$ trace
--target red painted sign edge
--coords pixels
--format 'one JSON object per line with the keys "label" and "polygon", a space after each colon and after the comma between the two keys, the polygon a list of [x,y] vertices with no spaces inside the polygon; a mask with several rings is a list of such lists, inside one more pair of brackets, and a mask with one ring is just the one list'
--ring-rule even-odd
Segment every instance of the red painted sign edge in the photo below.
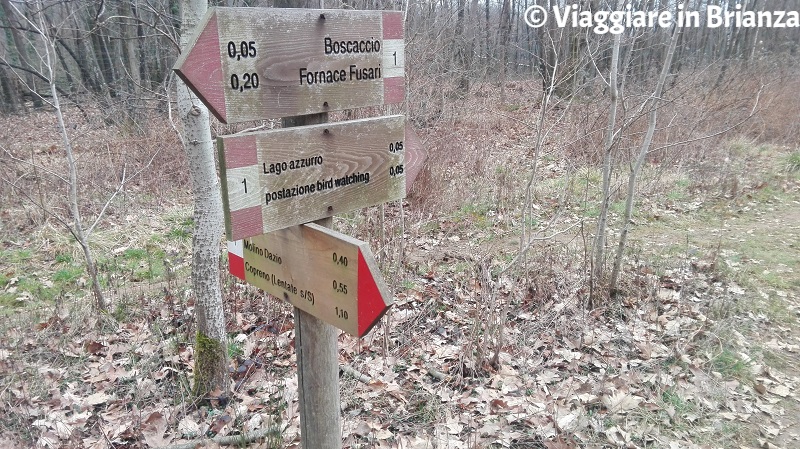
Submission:
{"label": "red painted sign edge", "polygon": [[[223,123],[227,123],[226,114],[226,101],[222,87],[224,83],[223,77],[222,60],[219,54],[219,32],[216,13],[216,9],[210,9],[196,27],[200,32],[189,42],[173,68],[175,72],[187,86],[208,108],[215,117]],[[188,73],[178,69],[184,66],[197,67]],[[211,52],[212,57],[208,57],[205,52]]]}
{"label": "red painted sign edge", "polygon": [[388,305],[383,301],[381,292],[375,281],[375,277],[366,261],[360,247],[358,253],[358,332],[360,337],[366,334],[379,322],[381,317],[389,310],[390,304]]}

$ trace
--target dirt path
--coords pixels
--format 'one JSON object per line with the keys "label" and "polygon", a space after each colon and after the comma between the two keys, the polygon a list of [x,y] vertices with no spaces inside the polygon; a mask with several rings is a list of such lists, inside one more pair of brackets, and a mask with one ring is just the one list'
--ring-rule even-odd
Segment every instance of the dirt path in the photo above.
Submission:
{"label": "dirt path", "polygon": [[[730,320],[749,342],[744,352],[754,357],[750,363],[752,377],[748,379],[758,394],[756,404],[763,403],[748,420],[753,436],[759,447],[772,448],[776,447],[787,448],[800,447],[800,394],[797,389],[800,384],[800,245],[800,195],[795,191],[788,197],[768,204],[743,206],[694,216],[670,216],[656,223],[636,227],[631,240],[648,252],[682,253],[706,267],[714,267],[728,282],[728,289],[736,292],[739,298]],[[789,387],[777,388],[778,383]]]}

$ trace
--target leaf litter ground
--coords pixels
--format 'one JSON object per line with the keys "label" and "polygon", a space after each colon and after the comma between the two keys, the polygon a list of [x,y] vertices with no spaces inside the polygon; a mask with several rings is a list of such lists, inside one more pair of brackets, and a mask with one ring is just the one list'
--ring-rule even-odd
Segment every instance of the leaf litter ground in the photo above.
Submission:
{"label": "leaf litter ground", "polygon": [[[637,217],[622,299],[587,309],[583,235],[576,230],[536,244],[522,273],[496,275],[516,253],[514,202],[498,195],[498,190],[516,191],[521,180],[508,179],[495,167],[479,167],[482,157],[465,156],[459,169],[493,173],[495,191],[480,185],[465,194],[464,206],[438,213],[420,197],[407,201],[406,226],[400,229],[397,205],[384,208],[387,232],[404,234],[388,243],[375,241],[381,219],[377,208],[337,220],[338,228],[374,241],[397,301],[383,323],[364,339],[340,336],[343,432],[346,447],[414,448],[731,447],[795,447],[800,437],[798,397],[800,337],[797,326],[800,303],[800,195],[796,173],[765,187],[754,181],[729,200],[716,200],[698,195],[675,201],[660,195],[645,195]],[[148,289],[120,289],[113,317],[95,318],[78,293],[35,308],[18,307],[6,315],[0,345],[1,447],[162,447],[200,441],[207,447],[217,447],[216,439],[262,432],[250,447],[300,447],[291,310],[287,306],[226,276],[225,289],[234,395],[228,400],[193,401],[190,396],[193,361],[193,301],[185,286],[186,271],[177,270],[176,278]],[[489,126],[465,137],[468,149],[486,145],[496,160],[511,161],[524,126],[510,126],[501,134]],[[161,233],[173,224],[155,216],[126,220],[139,224],[134,236],[121,224],[110,223],[114,248],[134,247],[151,226]],[[540,217],[565,205],[559,224],[566,228],[587,221],[586,206],[542,194]],[[3,262],[5,293],[20,287],[14,279],[26,264]],[[543,167],[546,181],[564,177],[565,166],[555,161]],[[179,260],[186,260],[186,240],[166,243]],[[436,130],[424,137],[435,145],[452,137]],[[432,186],[447,174],[428,173]],[[393,253],[401,244],[405,255],[400,263]]]}

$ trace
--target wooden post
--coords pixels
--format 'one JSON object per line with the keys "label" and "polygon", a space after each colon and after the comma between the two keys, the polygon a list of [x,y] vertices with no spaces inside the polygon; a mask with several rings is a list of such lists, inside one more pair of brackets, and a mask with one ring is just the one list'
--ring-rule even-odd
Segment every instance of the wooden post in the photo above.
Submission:
{"label": "wooden post", "polygon": [[[342,449],[340,406],[340,401],[337,329],[298,308],[294,308],[295,326],[295,348],[297,356],[299,407],[302,448],[307,449]],[[289,127],[317,124],[327,122],[327,112],[312,115],[289,117],[283,119],[283,127]],[[331,227],[333,219],[329,217],[314,222],[322,226]]]}

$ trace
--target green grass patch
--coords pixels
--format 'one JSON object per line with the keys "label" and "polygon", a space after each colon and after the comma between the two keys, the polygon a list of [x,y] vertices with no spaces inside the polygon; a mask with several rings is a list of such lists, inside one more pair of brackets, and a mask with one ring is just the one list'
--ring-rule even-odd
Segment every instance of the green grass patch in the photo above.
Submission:
{"label": "green grass patch", "polygon": [[478,229],[485,229],[491,227],[493,223],[491,217],[488,215],[492,208],[488,203],[483,202],[483,203],[472,204],[472,203],[463,205],[455,214],[453,221],[457,223],[471,224]]}
{"label": "green grass patch", "polygon": [[166,237],[172,240],[189,240],[192,236],[192,232],[191,228],[185,227],[174,227],[167,232]]}
{"label": "green grass patch", "polygon": [[122,254],[122,258],[126,260],[135,261],[139,261],[147,257],[147,251],[143,249],[130,248],[125,250]]}
{"label": "green grass patch", "polygon": [[[61,289],[46,285],[37,278],[23,276],[19,276],[12,291],[5,291],[0,294],[0,306],[23,306],[29,302],[50,301],[54,299]],[[11,282],[8,279],[7,283]]]}
{"label": "green grass patch", "polygon": [[733,378],[741,380],[749,380],[752,376],[749,363],[745,361],[735,352],[728,348],[723,348],[722,351],[711,359],[711,366],[712,370],[718,372],[723,376],[729,378]]}
{"label": "green grass patch", "polygon": [[[622,216],[624,215],[626,202],[621,200],[612,203],[609,208],[610,211]],[[637,217],[637,206],[635,203],[632,213],[632,217]]]}
{"label": "green grass patch", "polygon": [[779,290],[789,290],[795,288],[800,282],[800,273],[790,268],[796,266],[798,262],[798,255],[796,251],[787,250],[780,241],[780,237],[771,236],[767,234],[754,233],[751,237],[739,243],[738,254],[730,259],[741,264],[740,268],[735,275],[737,282],[748,288],[771,288]]}
{"label": "green grass patch", "polygon": [[473,268],[471,264],[464,261],[461,261],[457,262],[448,270],[455,274],[459,274],[466,273],[472,270]]}
{"label": "green grass patch", "polygon": [[[145,312],[139,299],[132,295],[124,295],[114,301],[114,307],[111,313],[112,317],[119,323],[132,322],[137,319],[141,319]],[[154,322],[153,325],[157,326],[158,322]]]}
{"label": "green grass patch", "polygon": [[62,268],[56,271],[53,276],[53,282],[58,284],[65,285],[75,283],[82,275],[84,271],[83,267],[79,266],[69,266],[71,267]]}
{"label": "green grass patch", "polygon": [[232,358],[240,357],[244,355],[244,350],[241,344],[235,342],[232,337],[228,339],[228,354],[229,358],[234,359]]}
{"label": "green grass patch", "polygon": [[409,403],[407,406],[408,411],[398,420],[403,420],[418,424],[429,424],[437,421],[441,419],[441,401],[437,398],[429,393],[421,389],[417,389],[409,396]]}
{"label": "green grass patch", "polygon": [[665,406],[671,407],[675,412],[675,416],[682,416],[695,410],[696,408],[694,404],[687,400],[674,389],[671,388],[664,391],[661,396],[661,399]]}
{"label": "green grass patch", "polygon": [[0,250],[0,259],[7,263],[14,264],[18,264],[32,260],[33,254],[31,250],[25,249],[19,250]]}
{"label": "green grass patch", "polygon": [[194,219],[190,216],[175,215],[166,219],[166,222],[172,225],[169,231],[165,235],[168,239],[175,240],[184,241],[191,238],[193,234],[194,224]]}
{"label": "green grass patch", "polygon": [[58,263],[71,263],[73,262],[73,258],[70,254],[66,253],[60,253],[55,255],[55,262]]}
{"label": "green grass patch", "polygon": [[119,254],[111,258],[99,259],[97,262],[99,270],[102,274],[101,279],[109,276],[115,274],[119,277],[135,282],[146,280],[156,281],[162,279],[166,274],[167,269],[165,262],[166,254],[164,250],[154,245],[148,244],[145,249],[139,248],[129,248]]}
{"label": "green grass patch", "polygon": [[796,150],[787,157],[786,166],[788,172],[793,173],[800,173],[800,150]]}
{"label": "green grass patch", "polygon": [[598,202],[594,201],[584,201],[581,208],[583,209],[583,216],[587,218],[595,218],[599,217],[600,213],[600,206]]}
{"label": "green grass patch", "polygon": [[[590,200],[588,201],[584,201],[582,207],[584,211],[583,215],[587,218],[598,218],[600,214],[600,209],[601,205],[599,200]],[[613,202],[609,206],[609,214],[615,214],[620,217],[624,217],[626,201],[622,200]],[[636,218],[639,215],[637,211],[638,206],[635,202],[632,213],[632,218]]]}
{"label": "green grass patch", "polygon": [[678,180],[674,183],[673,188],[667,192],[667,198],[672,201],[682,201],[688,199],[690,195],[689,194],[688,189],[691,184],[691,180],[684,178]]}
{"label": "green grass patch", "polygon": [[415,283],[411,280],[407,279],[404,279],[401,283],[401,290],[411,290],[415,288],[416,287]]}
{"label": "green grass patch", "polygon": [[8,312],[14,307],[22,305],[24,303],[17,301],[18,295],[5,292],[0,292],[0,316],[4,315]]}
{"label": "green grass patch", "polygon": [[773,295],[769,300],[765,301],[765,314],[773,321],[784,324],[791,324],[796,323],[797,320],[795,315],[787,306],[786,301]]}

